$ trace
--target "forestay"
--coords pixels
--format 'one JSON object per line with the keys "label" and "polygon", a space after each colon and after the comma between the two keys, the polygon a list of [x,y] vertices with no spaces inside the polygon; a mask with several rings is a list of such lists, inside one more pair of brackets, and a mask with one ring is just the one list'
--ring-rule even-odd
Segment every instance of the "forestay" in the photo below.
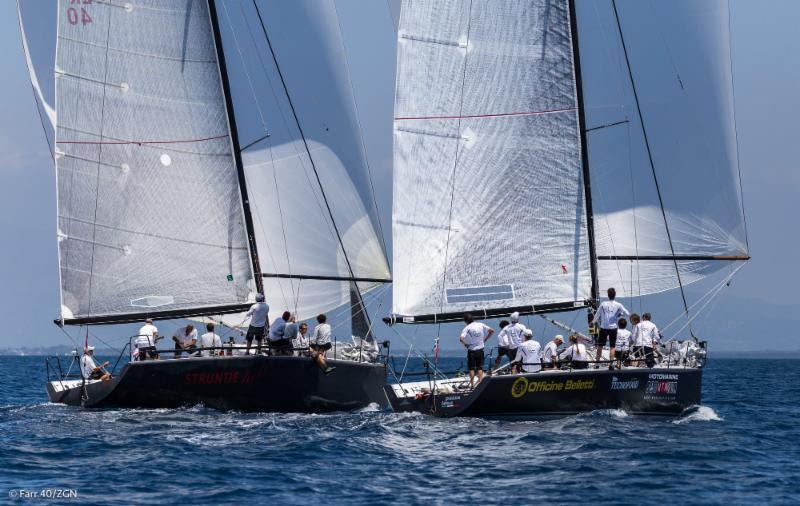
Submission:
{"label": "forestay", "polygon": [[[735,262],[749,257],[739,177],[734,111],[728,2],[724,0],[653,2],[618,0],[605,2],[577,2],[586,121],[599,271],[599,289],[615,286],[621,296],[637,296],[677,288],[676,263],[672,258],[673,249],[684,286]],[[672,244],[671,248],[656,188],[658,182]],[[645,132],[653,164],[648,156]]]}
{"label": "forestay", "polygon": [[215,46],[206,1],[74,2],[63,0],[58,3],[58,43],[56,55],[58,230],[61,275],[62,317],[67,323],[127,321],[143,314],[154,316],[183,316],[191,314],[214,314],[239,309],[254,289],[241,200]]}
{"label": "forestay", "polygon": [[398,37],[398,62],[395,119],[393,234],[394,314],[443,318],[458,312],[473,311],[498,315],[506,309],[544,305],[581,306],[590,295],[590,269],[582,174],[581,141],[568,1],[429,0],[403,2]]}
{"label": "forestay", "polygon": [[218,11],[229,72],[247,182],[267,300],[275,314],[288,308],[304,320],[351,303],[351,286],[355,279],[363,292],[391,279],[381,239],[368,167],[361,136],[341,27],[333,0],[220,4]]}

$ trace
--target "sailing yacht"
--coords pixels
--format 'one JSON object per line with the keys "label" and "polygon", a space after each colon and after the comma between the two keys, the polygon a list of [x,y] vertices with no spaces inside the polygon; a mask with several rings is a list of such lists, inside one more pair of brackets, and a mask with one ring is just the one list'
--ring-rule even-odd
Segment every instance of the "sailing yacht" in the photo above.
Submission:
{"label": "sailing yacht", "polygon": [[[726,274],[721,289],[749,257],[737,159],[730,51],[728,4],[724,1],[548,0],[482,1],[405,0],[402,4],[399,27],[394,133],[393,272],[393,312],[383,320],[392,325],[439,324],[460,321],[466,311],[477,319],[583,311],[591,322],[602,293],[611,286],[628,301],[671,290],[680,291],[685,325],[662,343],[658,362],[651,368],[624,365],[609,371],[609,359],[583,371],[564,363],[560,369],[517,374],[498,369],[474,387],[462,376],[448,377],[428,363],[428,379],[384,387],[395,411],[416,411],[442,416],[528,417],[570,414],[597,409],[622,409],[635,414],[676,415],[699,404],[707,343],[696,336],[691,325],[697,303],[689,305],[684,287],[715,273]],[[592,343],[597,328],[582,332],[549,317],[553,322]]]}
{"label": "sailing yacht", "polygon": [[[253,3],[247,6],[204,0],[177,2],[158,0],[79,2],[61,0],[49,12],[38,2],[19,2],[20,27],[34,91],[55,162],[61,311],[56,323],[63,328],[87,327],[94,325],[115,325],[153,320],[192,319],[237,327],[258,293],[264,293],[274,318],[286,308],[303,321],[343,306],[352,310],[352,332],[330,352],[328,363],[337,369],[326,376],[309,356],[246,355],[240,346],[226,346],[223,356],[173,358],[173,349],[162,350],[160,360],[126,362],[109,382],[58,375],[45,385],[51,402],[90,407],[174,407],[199,403],[219,409],[315,412],[361,408],[373,402],[385,406],[385,371],[363,296],[391,280],[385,250],[379,236],[365,153],[360,137],[341,34],[333,2]],[[38,24],[50,28],[31,38],[29,27]],[[40,47],[53,33],[51,49]]]}

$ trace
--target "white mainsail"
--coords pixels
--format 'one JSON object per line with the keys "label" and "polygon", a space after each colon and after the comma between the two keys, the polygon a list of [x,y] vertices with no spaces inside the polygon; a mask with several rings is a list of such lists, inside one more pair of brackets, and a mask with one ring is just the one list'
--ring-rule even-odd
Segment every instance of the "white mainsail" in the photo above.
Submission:
{"label": "white mainsail", "polygon": [[58,2],[58,39],[56,57],[56,93],[57,111],[56,140],[62,316],[66,322],[121,321],[143,314],[159,316],[224,312],[247,301],[254,287],[241,197],[208,5],[205,1],[70,2],[65,0]]}
{"label": "white mainsail", "polygon": [[432,0],[403,2],[399,29],[395,131],[393,229],[393,310],[396,315],[444,317],[453,313],[558,304],[568,307],[582,304],[590,295],[591,280],[582,172],[581,142],[569,3],[565,1]]}
{"label": "white mainsail", "polygon": [[[681,284],[688,284],[749,257],[738,169],[730,45],[729,8],[727,0],[652,2],[618,0],[605,2],[577,2],[585,110],[598,261],[599,289],[615,286],[620,296],[639,296],[679,287],[673,253],[678,259]],[[658,181],[664,213],[654,184]],[[645,131],[652,156],[652,166],[648,156]],[[667,236],[664,214],[670,230]],[[633,86],[638,96],[639,110]]]}
{"label": "white mainsail", "polygon": [[351,302],[350,287],[355,279],[363,292],[391,279],[378,225],[366,158],[363,148],[341,29],[333,0],[316,1],[264,2],[244,5],[221,3],[219,7],[221,33],[227,57],[242,153],[266,299],[273,311],[291,310],[304,320]]}

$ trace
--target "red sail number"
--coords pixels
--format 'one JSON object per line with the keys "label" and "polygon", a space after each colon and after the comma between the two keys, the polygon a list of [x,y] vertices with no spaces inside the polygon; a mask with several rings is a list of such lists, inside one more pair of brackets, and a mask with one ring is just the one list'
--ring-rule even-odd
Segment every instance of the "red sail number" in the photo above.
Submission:
{"label": "red sail number", "polygon": [[80,9],[80,19],[79,18],[78,9],[71,7],[67,9],[67,16],[68,22],[72,25],[77,25],[80,20],[81,24],[85,25],[89,24],[93,22],[93,20],[86,9],[82,7]]}

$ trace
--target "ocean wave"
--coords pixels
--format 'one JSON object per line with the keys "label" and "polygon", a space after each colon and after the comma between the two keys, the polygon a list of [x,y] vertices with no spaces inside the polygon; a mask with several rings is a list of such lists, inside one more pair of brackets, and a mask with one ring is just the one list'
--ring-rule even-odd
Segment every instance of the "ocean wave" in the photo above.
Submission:
{"label": "ocean wave", "polygon": [[672,421],[673,424],[682,424],[697,421],[724,421],[711,407],[705,406],[699,406],[698,408],[687,415]]}

